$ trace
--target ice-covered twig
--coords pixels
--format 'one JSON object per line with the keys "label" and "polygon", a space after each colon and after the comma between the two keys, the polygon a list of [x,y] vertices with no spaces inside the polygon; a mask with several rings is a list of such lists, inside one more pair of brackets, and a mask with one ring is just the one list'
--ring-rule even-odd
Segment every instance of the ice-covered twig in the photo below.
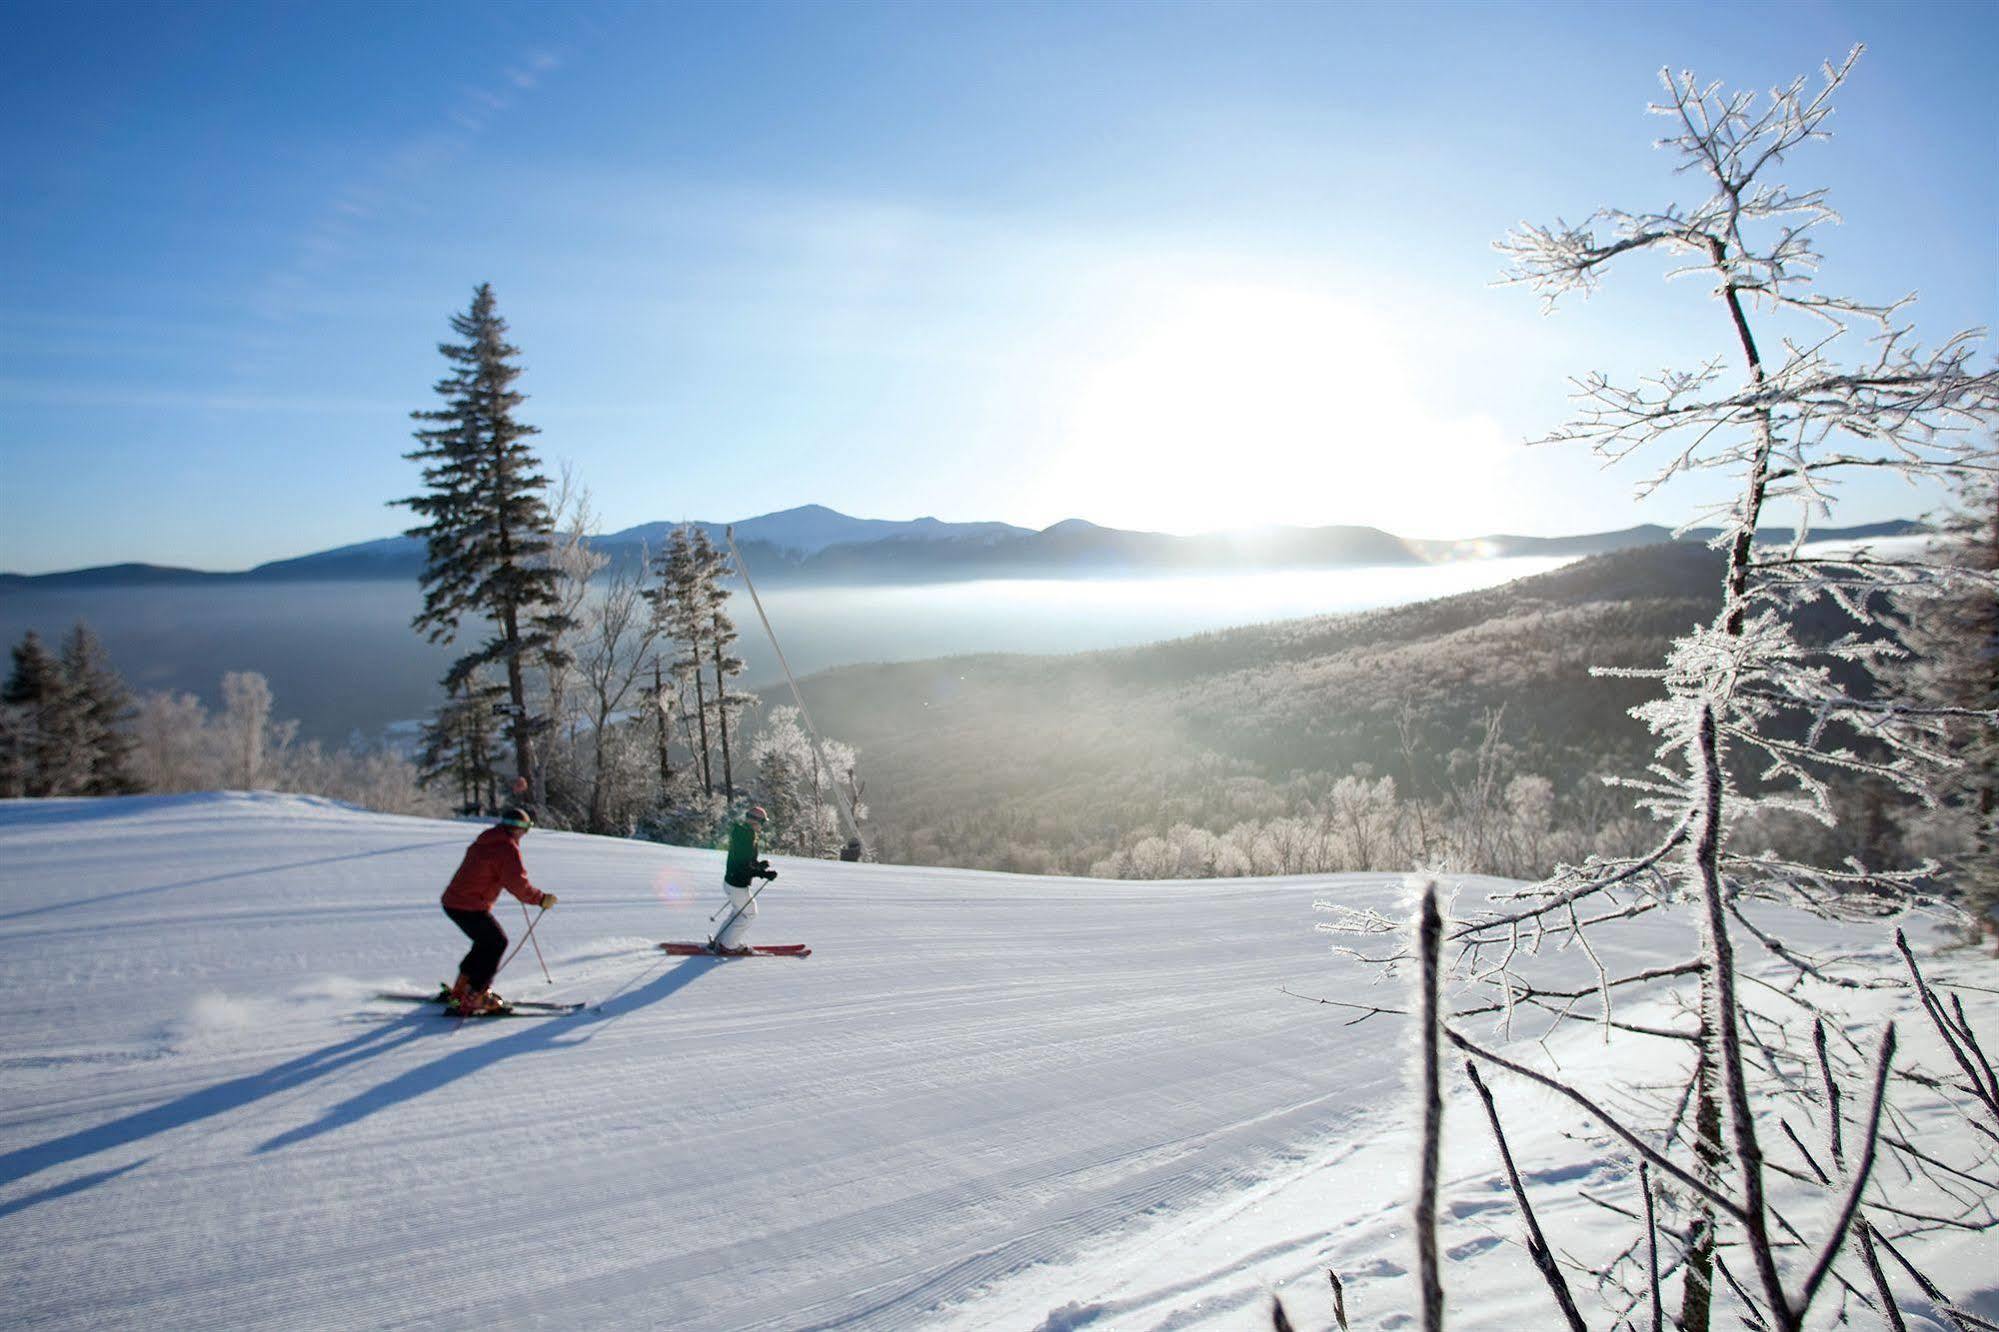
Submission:
{"label": "ice-covered twig", "polygon": [[1650,1177],[1650,1164],[1642,1159],[1638,1163],[1639,1184],[1644,1203],[1645,1238],[1647,1250],[1647,1282],[1652,1332],[1663,1332],[1663,1306],[1658,1248],[1658,1226]]}
{"label": "ice-covered twig", "polygon": [[1860,1157],[1851,1173],[1850,1187],[1825,1244],[1805,1281],[1795,1307],[1796,1319],[1801,1323],[1843,1245],[1860,1205],[1861,1198],[1871,1174],[1879,1140],[1881,1115],[1896,1042],[1895,1028],[1891,1022],[1883,1033],[1877,1064],[1871,1105],[1862,1135]]}
{"label": "ice-covered twig", "polygon": [[1443,1295],[1437,1241],[1437,1203],[1439,1187],[1443,1111],[1440,1036],[1443,1026],[1441,1007],[1441,948],[1444,929],[1433,879],[1424,883],[1417,925],[1418,947],[1421,958],[1423,1132],[1421,1148],[1419,1191],[1414,1212],[1424,1332],[1443,1332]]}
{"label": "ice-covered twig", "polygon": [[1881,1249],[1885,1250],[1917,1285],[1939,1313],[1960,1332],[1999,1332],[1999,1324],[1986,1319],[1952,1301],[1927,1275],[1913,1265],[1888,1236],[1877,1234],[1876,1238]]}
{"label": "ice-covered twig", "polygon": [[1493,1096],[1479,1075],[1474,1061],[1466,1059],[1465,1068],[1472,1085],[1483,1102],[1508,1180],[1527,1231],[1527,1248],[1530,1258],[1541,1274],[1572,1332],[1585,1332],[1586,1325],[1576,1306],[1568,1285],[1550,1250],[1522,1183],[1503,1129]]}
{"label": "ice-covered twig", "polygon": [[1658,1169],[1735,1219],[1742,1219],[1742,1207],[1726,1194],[1704,1183],[1647,1143],[1625,1124],[1584,1093],[1559,1080],[1480,1045],[1454,1029],[1445,1027],[1444,1036],[1460,1049],[1486,1063],[1506,1070],[1553,1091],[1577,1105],[1636,1151]]}
{"label": "ice-covered twig", "polygon": [[1955,1018],[1944,1006],[1924,977],[1902,931],[1897,930],[1895,939],[1929,1018],[1966,1078],[1965,1088],[1992,1119],[1999,1126],[1999,1077],[1964,1017],[1961,1002],[1957,1005]]}

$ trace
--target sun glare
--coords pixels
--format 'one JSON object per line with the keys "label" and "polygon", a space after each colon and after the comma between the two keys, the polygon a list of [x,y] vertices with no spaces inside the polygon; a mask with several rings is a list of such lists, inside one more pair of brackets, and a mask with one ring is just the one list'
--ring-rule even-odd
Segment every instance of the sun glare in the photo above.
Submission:
{"label": "sun glare", "polygon": [[1071,417],[1062,485],[1112,524],[1189,531],[1278,523],[1360,522],[1428,528],[1458,518],[1506,447],[1490,419],[1443,420],[1425,409],[1414,376],[1381,335],[1381,314],[1321,296],[1269,286],[1230,284],[1193,287],[1178,292],[1164,314],[1109,353],[1079,395]]}

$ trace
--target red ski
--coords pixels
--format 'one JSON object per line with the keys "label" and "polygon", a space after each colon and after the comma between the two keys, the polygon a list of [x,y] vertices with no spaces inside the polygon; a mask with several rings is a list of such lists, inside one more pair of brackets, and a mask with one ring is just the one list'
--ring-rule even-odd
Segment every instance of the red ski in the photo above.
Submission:
{"label": "red ski", "polygon": [[705,956],[724,958],[762,956],[803,958],[811,955],[811,947],[805,944],[751,945],[746,952],[734,953],[719,952],[704,943],[674,941],[659,943],[659,948],[670,955]]}

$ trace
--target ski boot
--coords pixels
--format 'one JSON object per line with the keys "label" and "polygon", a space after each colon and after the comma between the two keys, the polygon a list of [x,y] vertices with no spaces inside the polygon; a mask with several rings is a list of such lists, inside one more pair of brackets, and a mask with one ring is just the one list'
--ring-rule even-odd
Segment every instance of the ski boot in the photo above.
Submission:
{"label": "ski boot", "polygon": [[447,1010],[460,1017],[481,1017],[509,1011],[503,999],[489,990],[469,992]]}

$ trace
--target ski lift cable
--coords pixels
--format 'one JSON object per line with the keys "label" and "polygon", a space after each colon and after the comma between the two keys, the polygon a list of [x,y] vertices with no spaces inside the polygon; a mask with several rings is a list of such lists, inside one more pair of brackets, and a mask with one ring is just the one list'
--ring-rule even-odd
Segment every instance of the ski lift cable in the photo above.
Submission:
{"label": "ski lift cable", "polygon": [[[819,768],[830,773],[830,766],[825,760],[819,734],[772,627],[735,540],[732,526],[723,528],[737,570],[743,579],[757,613],[786,677],[791,693],[803,719]],[[836,793],[835,809],[851,845],[858,846],[861,840],[856,820],[850,807],[847,792],[841,789],[836,776],[832,783]]]}

